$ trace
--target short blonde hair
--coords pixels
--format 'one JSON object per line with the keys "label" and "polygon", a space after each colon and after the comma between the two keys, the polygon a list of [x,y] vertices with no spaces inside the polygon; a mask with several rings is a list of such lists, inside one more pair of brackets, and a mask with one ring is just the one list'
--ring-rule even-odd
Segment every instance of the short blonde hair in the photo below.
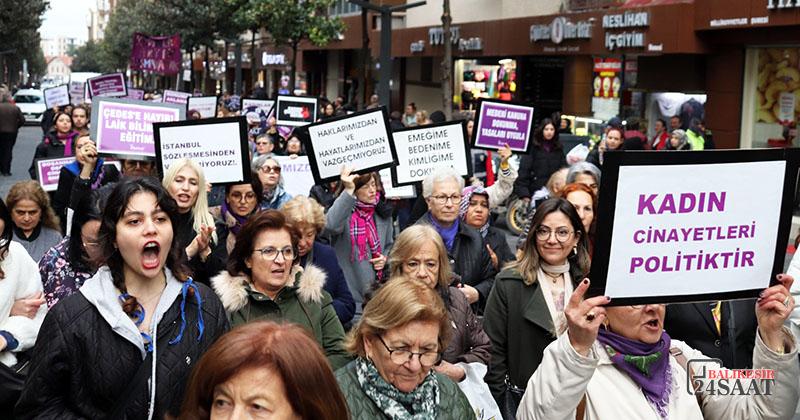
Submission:
{"label": "short blonde hair", "polygon": [[325,228],[326,220],[323,207],[315,201],[305,196],[298,195],[286,202],[281,208],[288,224],[296,228],[302,227],[306,225],[313,227],[319,233]]}
{"label": "short blonde hair", "polygon": [[404,275],[402,269],[404,263],[413,257],[419,250],[426,241],[432,243],[437,250],[439,267],[438,274],[437,287],[445,291],[452,281],[452,273],[447,252],[444,244],[438,232],[430,226],[424,225],[412,225],[401,232],[396,238],[389,255],[388,259],[391,277]]}
{"label": "short blonde hair", "polygon": [[361,357],[366,357],[366,352],[363,340],[381,336],[388,331],[399,328],[416,321],[437,323],[439,328],[438,342],[439,346],[438,352],[444,352],[450,339],[450,318],[443,302],[438,293],[421,282],[404,276],[393,277],[379,289],[364,308],[363,315],[359,322],[349,333],[345,342],[345,348],[351,353]]}

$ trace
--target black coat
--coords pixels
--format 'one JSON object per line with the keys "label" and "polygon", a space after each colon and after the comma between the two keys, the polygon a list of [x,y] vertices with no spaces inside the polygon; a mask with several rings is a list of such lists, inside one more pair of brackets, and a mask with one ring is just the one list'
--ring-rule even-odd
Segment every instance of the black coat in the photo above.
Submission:
{"label": "black coat", "polygon": [[722,360],[724,367],[732,369],[752,368],[752,360],[757,324],[755,312],[755,300],[724,301],[722,305],[722,314],[720,326],[721,334],[717,331],[711,311],[716,302],[708,302],[667,305],[664,323],[664,328],[671,338],[681,340],[710,358],[718,358]]}
{"label": "black coat", "polygon": [[[63,166],[60,171],[59,176],[58,186],[53,198],[52,205],[53,209],[60,220],[62,232],[69,236],[70,232],[66,232],[67,220],[67,208],[75,210],[83,197],[91,192],[91,184],[98,179],[97,177],[87,180],[80,180],[79,176],[71,171],[67,166]],[[102,166],[98,174],[102,174],[100,186],[118,182],[120,175],[115,165],[108,164]],[[76,180],[83,184],[75,189]]]}
{"label": "black coat", "polygon": [[495,227],[490,227],[488,231],[487,235],[484,239],[485,241],[497,256],[498,262],[498,271],[502,270],[502,268],[506,263],[516,260],[515,254],[511,250],[504,232]]}
{"label": "black coat", "polygon": [[545,186],[551,175],[562,167],[566,166],[566,159],[563,150],[555,148],[551,151],[547,151],[543,148],[535,146],[531,148],[531,154],[521,156],[520,166],[518,171],[519,175],[514,184],[514,193],[521,198],[530,198],[538,190]]}
{"label": "black coat", "polygon": [[[72,419],[83,418],[100,419],[110,415],[115,404],[129,386],[143,360],[139,349],[114,331],[93,304],[88,301],[82,293],[75,293],[52,307],[43,322],[36,345],[33,349],[30,372],[15,412],[19,419],[37,418]],[[228,330],[229,326],[223,306],[213,291],[202,284],[198,284],[202,300],[202,307],[205,332],[198,343],[198,308],[193,298],[189,297],[185,305],[186,327],[181,340],[172,346],[168,342],[177,336],[181,323],[181,296],[177,297],[158,324],[155,418],[162,419],[167,412],[177,416],[192,368],[216,339]],[[141,381],[131,395],[131,400],[125,409],[127,419],[146,418],[149,398],[147,381]]]}
{"label": "black coat", "polygon": [[[31,179],[37,179],[35,163],[37,159],[48,159],[65,157],[65,143],[58,139],[56,132],[49,132],[37,146],[29,170],[29,172]],[[76,132],[73,141],[77,140],[78,133]]]}

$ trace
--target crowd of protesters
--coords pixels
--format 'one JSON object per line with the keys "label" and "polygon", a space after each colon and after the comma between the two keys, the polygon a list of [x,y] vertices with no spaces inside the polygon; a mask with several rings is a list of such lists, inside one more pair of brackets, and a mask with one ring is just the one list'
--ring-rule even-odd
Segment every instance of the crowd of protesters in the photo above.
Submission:
{"label": "crowd of protesters", "polygon": [[[800,395],[796,334],[787,326],[795,322],[792,272],[778,276],[779,284],[764,290],[758,300],[677,305],[609,306],[605,296],[584,299],[595,241],[599,192],[604,156],[623,150],[673,150],[714,148],[710,133],[696,120],[685,130],[659,119],[655,138],[644,136],[636,121],[609,120],[601,140],[586,157],[568,166],[560,135],[570,131],[558,116],[541,120],[532,135],[530,152],[521,155],[518,171],[510,147],[499,149],[490,180],[465,179],[451,168],[439,168],[420,184],[417,200],[387,200],[379,173],[354,174],[358,168],[342,167],[338,182],[313,186],[306,196],[285,192],[278,155],[304,155],[304,131],[275,126],[275,118],[248,112],[252,182],[214,186],[207,184],[203,169],[190,159],[179,160],[161,175],[149,160],[121,160],[120,169],[101,160],[88,130],[90,110],[81,106],[54,111],[35,158],[74,156],[76,161],[62,168],[57,190],[48,195],[35,180],[16,183],[0,206],[0,412],[20,418],[91,418],[470,419],[492,409],[505,419],[640,418],[791,418]],[[682,389],[691,373],[685,360],[721,358],[726,368],[772,369],[778,373],[771,395],[725,396],[698,390],[696,399]],[[515,248],[494,224],[492,211],[513,196],[530,208],[528,225]],[[428,113],[411,103],[391,117],[395,129],[445,121],[443,112]],[[340,98],[320,105],[320,120],[347,114],[351,109]],[[219,103],[224,114],[237,112],[229,97]],[[712,318],[714,329],[697,327]],[[380,104],[376,95],[368,107]]]}

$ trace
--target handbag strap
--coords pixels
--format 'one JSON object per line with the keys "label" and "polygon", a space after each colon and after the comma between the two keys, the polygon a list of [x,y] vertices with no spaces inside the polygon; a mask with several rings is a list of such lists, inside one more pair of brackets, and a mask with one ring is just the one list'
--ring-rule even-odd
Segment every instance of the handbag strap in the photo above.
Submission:
{"label": "handbag strap", "polygon": [[136,373],[117,400],[117,401],[110,413],[106,418],[109,420],[125,418],[124,411],[130,404],[133,400],[135,391],[140,388],[141,385],[146,385],[151,371],[153,360],[153,352],[148,352],[147,356],[137,370]]}

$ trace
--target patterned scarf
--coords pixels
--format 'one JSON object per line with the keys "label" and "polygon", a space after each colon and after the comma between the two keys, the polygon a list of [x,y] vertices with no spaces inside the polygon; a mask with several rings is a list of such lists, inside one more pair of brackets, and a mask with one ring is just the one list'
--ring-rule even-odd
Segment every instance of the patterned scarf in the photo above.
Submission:
{"label": "patterned scarf", "polygon": [[601,343],[616,367],[626,373],[642,390],[647,400],[657,411],[663,419],[667,419],[670,393],[672,386],[672,378],[669,360],[671,340],[667,333],[662,331],[662,337],[656,344],[649,344],[627,338],[601,328],[598,335],[597,340]]}
{"label": "patterned scarf", "polygon": [[[462,190],[462,199],[460,204],[459,213],[460,218],[466,222],[466,214],[468,210],[471,197],[476,194],[485,196],[488,204],[489,197],[487,191],[481,186],[468,186]],[[487,220],[485,224],[478,229],[482,237],[486,238],[489,228],[489,220],[487,216]]]}
{"label": "patterned scarf", "polygon": [[440,397],[438,383],[432,369],[423,382],[415,389],[409,393],[401,392],[382,378],[373,363],[363,358],[357,358],[356,363],[356,371],[359,384],[366,394],[387,417],[392,420],[427,420],[436,418]]}
{"label": "patterned scarf", "polygon": [[375,210],[380,198],[380,193],[378,193],[374,203],[369,204],[356,200],[355,208],[350,219],[351,251],[351,261],[359,261],[375,257],[381,253],[381,245],[376,226],[374,216]]}
{"label": "patterned scarf", "polygon": [[243,224],[247,221],[248,217],[246,216],[241,216],[237,215],[230,210],[225,200],[223,200],[221,206],[221,215],[223,220],[229,231],[226,242],[226,246],[228,253],[232,252],[235,243],[235,239],[239,232]]}

